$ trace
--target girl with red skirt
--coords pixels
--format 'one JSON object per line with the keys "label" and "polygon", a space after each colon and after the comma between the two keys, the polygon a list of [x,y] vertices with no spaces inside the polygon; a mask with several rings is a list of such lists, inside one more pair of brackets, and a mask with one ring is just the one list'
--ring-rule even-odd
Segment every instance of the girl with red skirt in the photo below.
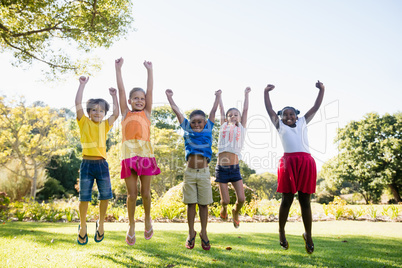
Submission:
{"label": "girl with red skirt", "polygon": [[269,84],[264,91],[264,97],[266,109],[271,120],[278,131],[284,150],[284,156],[279,160],[278,175],[278,183],[277,192],[282,193],[282,199],[279,212],[279,234],[280,244],[283,249],[288,249],[289,245],[285,235],[285,228],[290,208],[294,198],[294,195],[297,191],[301,210],[305,231],[302,235],[307,253],[312,254],[314,250],[311,231],[312,225],[312,217],[310,201],[311,194],[315,192],[316,184],[316,165],[314,160],[310,154],[307,133],[307,124],[312,120],[319,108],[323,99],[325,87],[319,80],[315,86],[319,89],[319,93],[313,107],[302,117],[298,118],[299,111],[292,107],[287,106],[277,113],[273,109],[269,94],[276,86]]}

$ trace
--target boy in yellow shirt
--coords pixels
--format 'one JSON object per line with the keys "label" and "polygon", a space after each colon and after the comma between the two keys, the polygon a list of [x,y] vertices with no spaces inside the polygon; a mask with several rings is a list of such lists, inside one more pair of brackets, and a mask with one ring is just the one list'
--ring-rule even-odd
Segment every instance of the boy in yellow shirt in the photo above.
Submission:
{"label": "boy in yellow shirt", "polygon": [[84,88],[90,77],[81,76],[79,79],[80,84],[76,96],[75,103],[78,123],[80,130],[80,138],[82,146],[82,154],[83,159],[80,168],[79,212],[80,216],[80,224],[78,228],[79,233],[77,239],[78,244],[85,245],[88,241],[86,219],[89,201],[91,201],[93,184],[96,178],[96,181],[99,193],[98,198],[100,202],[99,208],[100,212],[99,218],[96,224],[96,230],[94,238],[95,242],[101,242],[104,237],[104,221],[107,209],[109,199],[113,198],[112,193],[108,164],[106,160],[106,137],[114,122],[118,118],[119,114],[117,95],[117,90],[113,88],[109,88],[109,92],[113,99],[113,114],[106,120],[102,121],[109,109],[109,104],[103,99],[88,99],[86,109],[89,117],[85,116],[82,106],[82,99]]}

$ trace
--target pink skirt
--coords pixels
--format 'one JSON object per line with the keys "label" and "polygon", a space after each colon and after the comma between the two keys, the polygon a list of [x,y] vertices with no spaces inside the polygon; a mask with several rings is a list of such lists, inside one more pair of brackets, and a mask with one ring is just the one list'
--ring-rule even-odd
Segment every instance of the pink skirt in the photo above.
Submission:
{"label": "pink skirt", "polygon": [[121,178],[123,179],[128,177],[132,174],[132,170],[134,170],[137,174],[139,176],[143,175],[148,176],[157,175],[161,173],[160,169],[157,165],[155,158],[151,158],[135,156],[135,157],[130,158],[122,160],[121,165],[122,166],[121,173]]}
{"label": "pink skirt", "polygon": [[294,194],[299,191],[309,194],[315,193],[317,172],[315,160],[313,158],[309,153],[299,152],[294,153],[285,153],[279,162],[278,173],[278,183],[277,192],[284,193],[292,193]]}

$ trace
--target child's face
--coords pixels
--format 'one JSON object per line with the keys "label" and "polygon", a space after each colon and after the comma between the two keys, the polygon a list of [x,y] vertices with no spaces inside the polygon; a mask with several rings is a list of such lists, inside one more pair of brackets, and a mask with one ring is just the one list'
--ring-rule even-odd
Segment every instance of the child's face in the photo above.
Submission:
{"label": "child's face", "polygon": [[99,105],[95,105],[95,106],[91,108],[89,112],[89,116],[90,120],[91,120],[96,123],[100,123],[103,119],[104,118],[106,113],[104,108]]}
{"label": "child's face", "polygon": [[136,91],[131,94],[131,98],[128,101],[130,105],[131,103],[132,110],[139,111],[143,110],[145,107],[146,103],[145,94],[141,91]]}
{"label": "child's face", "polygon": [[193,131],[196,132],[201,132],[204,128],[207,122],[204,116],[200,115],[195,115],[190,118],[190,125]]}
{"label": "child's face", "polygon": [[227,118],[228,123],[234,124],[238,124],[238,123],[240,120],[240,115],[239,111],[238,111],[234,109],[232,110],[230,110],[227,115],[226,120]]}
{"label": "child's face", "polygon": [[282,114],[282,122],[286,125],[293,127],[294,126],[296,121],[298,118],[293,109],[285,109]]}

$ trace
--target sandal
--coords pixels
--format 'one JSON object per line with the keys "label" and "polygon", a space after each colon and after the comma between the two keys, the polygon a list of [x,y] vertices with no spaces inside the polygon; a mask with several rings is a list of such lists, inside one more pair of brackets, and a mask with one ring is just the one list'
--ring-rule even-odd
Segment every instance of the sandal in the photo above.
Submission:
{"label": "sandal", "polygon": [[204,250],[210,250],[211,247],[209,239],[208,241],[203,240],[200,232],[199,236],[200,234],[201,241],[201,245]]}
{"label": "sandal", "polygon": [[[126,241],[127,244],[131,246],[135,245],[136,241],[135,232],[135,230],[133,235],[131,235],[133,236],[129,235],[129,232],[130,228],[127,232],[125,241]],[[129,242],[129,239],[128,241],[127,237],[130,238],[131,241],[134,237],[134,241],[133,242]]]}
{"label": "sandal", "polygon": [[314,244],[310,245],[311,244],[307,243],[307,240],[305,236],[305,233],[303,233],[302,236],[305,242],[305,247],[306,251],[308,254],[312,254],[314,251]]}
{"label": "sandal", "polygon": [[289,244],[287,240],[283,241],[284,242],[280,241],[280,246],[283,248],[281,249],[287,250],[289,248]]}
{"label": "sandal", "polygon": [[[280,246],[283,248],[281,249],[287,250],[289,248],[289,244],[284,234],[282,238],[282,234],[281,236],[282,232],[280,231],[279,230],[279,234]],[[283,238],[284,240],[281,239]]]}
{"label": "sandal", "polygon": [[[151,239],[154,233],[153,234],[153,230],[152,219],[151,222],[151,228],[147,231],[145,227],[144,238],[147,240]],[[151,233],[150,235],[148,234]]]}
{"label": "sandal", "polygon": [[[78,230],[78,234],[77,241],[79,245],[86,245],[88,242],[88,237],[86,232],[84,236],[85,237],[81,237],[80,232],[80,226],[79,224]],[[78,239],[85,240],[85,242],[80,242],[80,240]]]}
{"label": "sandal", "polygon": [[232,209],[233,224],[236,229],[239,228],[240,222],[240,220],[238,220],[236,221],[234,217],[234,215],[235,209]]}
{"label": "sandal", "polygon": [[[104,232],[101,236],[98,230],[99,223],[99,219],[97,222],[96,220],[96,232],[94,237],[94,241],[98,243],[102,241],[104,238]],[[98,240],[97,237],[101,238]]]}
{"label": "sandal", "polygon": [[191,249],[193,249],[195,245],[195,241],[196,235],[197,234],[195,231],[194,237],[189,240],[186,241],[186,245],[185,243],[186,248]]}
{"label": "sandal", "polygon": [[222,221],[226,221],[228,218],[228,214],[226,210],[226,214],[223,214],[221,210],[220,214],[220,218]]}

